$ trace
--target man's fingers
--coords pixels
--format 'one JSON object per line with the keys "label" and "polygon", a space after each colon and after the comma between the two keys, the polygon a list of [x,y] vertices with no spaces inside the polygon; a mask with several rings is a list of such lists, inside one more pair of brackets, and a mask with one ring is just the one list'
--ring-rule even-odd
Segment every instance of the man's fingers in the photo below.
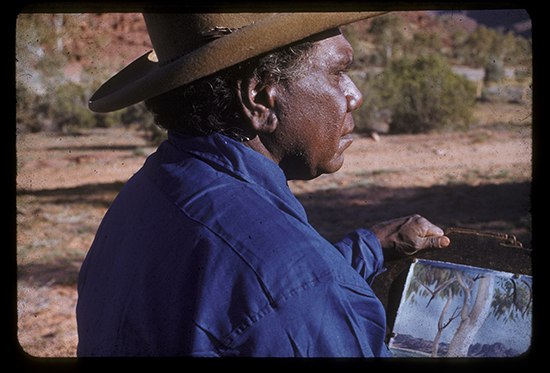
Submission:
{"label": "man's fingers", "polygon": [[371,228],[378,237],[383,248],[394,251],[398,255],[412,255],[421,250],[437,248],[436,249],[447,247],[450,243],[450,239],[444,235],[444,231],[420,215],[413,215],[406,217],[392,220],[376,225]]}
{"label": "man's fingers", "polygon": [[415,222],[417,226],[421,227],[422,233],[424,237],[433,236],[442,236],[444,235],[444,231],[440,228],[432,223],[428,220],[422,216],[416,215],[416,219]]}
{"label": "man's fingers", "polygon": [[430,236],[425,238],[425,245],[424,249],[431,248],[442,248],[447,247],[450,243],[450,239],[446,236],[440,235],[442,236]]}
{"label": "man's fingers", "polygon": [[439,247],[441,248],[449,246],[450,242],[450,239],[446,236],[441,236],[439,240]]}
{"label": "man's fingers", "polygon": [[444,231],[440,228],[430,223],[430,225],[426,233],[426,236],[442,236],[444,235]]}

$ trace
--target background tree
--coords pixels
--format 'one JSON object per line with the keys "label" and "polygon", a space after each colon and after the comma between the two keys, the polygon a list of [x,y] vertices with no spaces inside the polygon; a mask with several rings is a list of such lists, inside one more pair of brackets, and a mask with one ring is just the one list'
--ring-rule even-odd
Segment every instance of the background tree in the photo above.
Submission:
{"label": "background tree", "polygon": [[423,56],[429,54],[437,53],[437,54],[441,53],[442,47],[442,40],[439,34],[424,32],[426,31],[419,31],[413,34],[413,38],[410,44],[410,48],[407,49],[408,53],[411,53],[416,56]]}
{"label": "background tree", "polygon": [[[16,123],[20,131],[36,132],[45,130],[71,132],[94,127],[106,127],[137,122],[152,124],[152,116],[140,105],[112,113],[100,114],[91,112],[86,105],[93,92],[93,87],[97,87],[109,77],[108,68],[104,66],[83,67],[79,76],[68,77],[65,70],[68,64],[87,58],[110,43],[110,35],[103,33],[84,43],[90,43],[87,49],[75,48],[76,44],[83,43],[81,36],[83,20],[95,20],[95,22],[84,22],[85,27],[99,28],[100,22],[88,15],[60,14],[19,14],[16,25]],[[119,66],[108,66],[118,70]],[[159,131],[152,131],[157,136]],[[104,73],[98,74],[98,70]]]}
{"label": "background tree", "polygon": [[457,127],[461,125],[467,126],[471,118],[471,111],[475,102],[475,88],[471,82],[453,72],[451,68],[440,55],[425,55],[414,60],[406,58],[395,61],[381,74],[382,85],[383,89],[382,95],[391,112],[390,133],[421,133],[443,128],[451,124]]}
{"label": "background tree", "polygon": [[353,113],[356,126],[359,131],[367,131],[376,128],[377,123],[384,122],[389,123],[389,133],[420,133],[442,129],[449,126],[457,128],[461,126],[465,127],[469,125],[475,100],[476,89],[473,83],[454,73],[444,58],[439,55],[431,55],[427,54],[416,59],[403,58],[394,61],[379,74],[369,75],[355,72],[351,74],[359,89],[363,94],[363,104]]}
{"label": "background tree", "polygon": [[405,40],[402,30],[403,21],[401,17],[390,15],[387,16],[374,18],[368,31],[371,36],[373,37],[375,45],[377,45],[380,54],[383,58],[382,66],[388,65],[395,56],[397,50],[400,50],[405,41]]}
{"label": "background tree", "polygon": [[474,30],[464,42],[457,47],[459,59],[463,64],[477,68],[483,68],[489,61],[491,52],[494,48],[492,46],[496,31],[489,29],[482,25],[480,25]]}

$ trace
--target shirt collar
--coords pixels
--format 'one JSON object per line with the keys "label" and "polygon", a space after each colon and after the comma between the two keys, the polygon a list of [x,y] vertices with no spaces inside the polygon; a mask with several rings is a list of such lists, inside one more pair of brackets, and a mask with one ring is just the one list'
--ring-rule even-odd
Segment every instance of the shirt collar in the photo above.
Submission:
{"label": "shirt collar", "polygon": [[220,134],[216,133],[204,136],[193,136],[183,135],[172,131],[168,131],[168,141],[181,151],[191,154],[207,163],[211,164],[218,169],[222,169],[238,178],[250,183],[255,184],[288,201],[289,198],[297,202],[303,212],[303,208],[295,198],[289,188],[287,182],[286,177],[283,171],[275,162],[252,149],[247,147],[241,143]]}

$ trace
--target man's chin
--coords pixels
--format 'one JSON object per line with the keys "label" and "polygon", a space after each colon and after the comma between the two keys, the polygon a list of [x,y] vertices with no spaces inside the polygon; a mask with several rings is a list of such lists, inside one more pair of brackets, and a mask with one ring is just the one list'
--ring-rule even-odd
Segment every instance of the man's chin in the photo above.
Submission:
{"label": "man's chin", "polygon": [[342,167],[344,163],[344,154],[339,152],[330,162],[330,163],[321,169],[319,169],[316,176],[312,177],[312,179],[317,177],[323,174],[331,174],[336,172],[340,170]]}
{"label": "man's chin", "polygon": [[315,168],[309,168],[304,165],[299,170],[295,167],[287,167],[289,166],[286,162],[282,162],[279,164],[285,173],[287,180],[312,180],[324,174],[331,174],[340,170],[344,163],[344,151],[351,145],[353,138],[349,134],[349,138],[346,136],[342,137],[337,151],[331,159],[326,162],[319,165]]}

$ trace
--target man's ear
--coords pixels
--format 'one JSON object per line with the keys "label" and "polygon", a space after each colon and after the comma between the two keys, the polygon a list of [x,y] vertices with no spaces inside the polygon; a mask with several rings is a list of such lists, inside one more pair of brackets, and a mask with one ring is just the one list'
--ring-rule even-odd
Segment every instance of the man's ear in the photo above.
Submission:
{"label": "man's ear", "polygon": [[245,114],[253,130],[257,133],[272,133],[277,127],[278,123],[278,119],[274,110],[277,92],[275,84],[264,84],[259,82],[254,78],[247,78],[239,81],[239,97]]}

